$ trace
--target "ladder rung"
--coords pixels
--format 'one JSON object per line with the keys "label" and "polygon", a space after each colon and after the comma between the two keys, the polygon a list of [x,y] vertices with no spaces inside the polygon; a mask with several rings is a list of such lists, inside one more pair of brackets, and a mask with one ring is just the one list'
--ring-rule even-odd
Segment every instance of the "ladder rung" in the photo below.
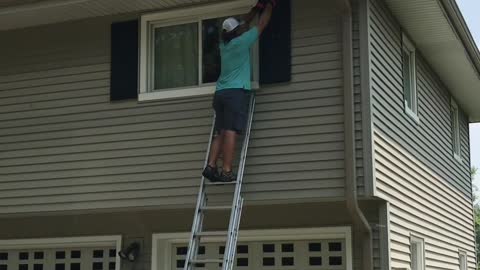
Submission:
{"label": "ladder rung", "polygon": [[207,181],[209,182],[205,182],[205,185],[217,186],[228,185],[233,185],[237,183],[236,181],[228,182],[213,182]]}
{"label": "ladder rung", "polygon": [[227,231],[223,231],[219,232],[215,231],[217,232],[199,232],[195,235],[200,236],[227,236],[228,234],[228,232]]}
{"label": "ladder rung", "polygon": [[217,263],[221,263],[224,261],[221,259],[194,259],[196,260],[192,260],[191,263],[196,264],[200,264]]}
{"label": "ladder rung", "polygon": [[204,210],[231,210],[232,208],[232,206],[230,205],[228,206],[205,206],[200,209]]}

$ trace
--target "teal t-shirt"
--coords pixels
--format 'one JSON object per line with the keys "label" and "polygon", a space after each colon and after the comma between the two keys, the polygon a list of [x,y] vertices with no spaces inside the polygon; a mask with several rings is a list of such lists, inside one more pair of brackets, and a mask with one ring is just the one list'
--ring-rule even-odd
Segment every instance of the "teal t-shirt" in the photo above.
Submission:
{"label": "teal t-shirt", "polygon": [[220,45],[221,65],[221,73],[216,85],[216,89],[217,91],[225,89],[238,88],[242,88],[247,90],[251,90],[251,72],[250,49],[255,42],[257,41],[259,34],[257,27],[254,27],[237,38],[232,39],[229,43],[225,44],[222,41]]}

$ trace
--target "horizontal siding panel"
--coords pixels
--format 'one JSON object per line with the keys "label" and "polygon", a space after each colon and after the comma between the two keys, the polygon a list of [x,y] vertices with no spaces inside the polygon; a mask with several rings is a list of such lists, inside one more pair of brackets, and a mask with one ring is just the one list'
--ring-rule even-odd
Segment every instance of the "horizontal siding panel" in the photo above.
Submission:
{"label": "horizontal siding panel", "polygon": [[[196,169],[187,169],[180,171],[164,171],[166,172],[152,170],[146,173],[144,172],[132,173],[86,176],[72,176],[67,178],[26,180],[22,181],[12,181],[2,183],[3,190],[17,191],[20,189],[30,190],[31,193],[37,190],[50,188],[75,187],[81,187],[105,184],[111,185],[116,184],[132,183],[132,181],[140,183],[156,182],[163,183],[163,186],[173,186],[179,179],[183,179],[182,181],[191,185],[197,185],[199,180],[198,175],[199,171]],[[263,172],[255,168],[245,173],[246,177],[245,182],[249,184],[252,175],[257,175],[256,181],[266,183],[279,181],[298,180],[317,180],[340,179],[344,177],[344,171],[334,168],[339,166],[338,164],[333,168],[321,168],[313,170],[309,170],[299,174],[297,168],[288,168],[288,170],[281,170],[280,173],[272,172]]]}
{"label": "horizontal siding panel", "polygon": [[[112,190],[112,185],[95,185],[95,192],[85,186],[75,187],[54,188],[50,190],[43,190],[37,189],[35,196],[28,196],[32,192],[20,191],[10,193],[2,199],[6,205],[14,204],[18,198],[28,199],[28,204],[43,204],[58,203],[71,196],[71,202],[82,201],[102,200],[109,199],[131,199],[131,196],[136,197],[166,197],[180,195],[196,195],[198,192],[198,179],[195,181],[189,181],[179,180],[172,182],[168,186],[161,182],[153,181],[140,185],[133,183],[124,183],[115,185]],[[275,185],[279,191],[284,190],[289,191],[306,189],[301,187],[309,186],[312,188],[326,189],[331,188],[343,188],[343,179],[324,179],[322,182],[317,179],[311,180],[296,180],[289,183],[284,181]],[[244,189],[245,193],[260,191],[267,191],[271,186],[271,182],[256,182],[252,183],[246,183]],[[227,188],[212,188],[209,195],[214,196],[218,194],[231,195],[232,190]],[[294,188],[291,187],[294,183]]]}
{"label": "horizontal siding panel", "polygon": [[73,99],[64,99],[60,102],[57,100],[37,102],[33,103],[25,104],[5,105],[0,108],[0,113],[5,112],[10,112],[8,113],[16,112],[20,112],[29,110],[34,109],[38,110],[54,108],[61,108],[75,105],[79,106],[91,104],[98,104],[102,103],[109,102],[109,96],[106,94],[99,95],[86,97],[82,97]]}
{"label": "horizontal siding panel", "polygon": [[[108,134],[101,134],[89,136],[84,136],[61,138],[46,140],[39,140],[23,142],[18,142],[11,144],[6,143],[1,146],[4,151],[0,153],[0,156],[7,158],[12,157],[37,156],[37,149],[43,149],[40,151],[52,151],[52,153],[78,153],[85,152],[89,147],[96,150],[101,149],[111,150],[118,149],[127,149],[132,145],[133,141],[140,140],[144,141],[149,139],[153,140],[163,138],[190,136],[200,136],[209,134],[209,130],[196,127],[188,127],[184,128],[157,130],[153,129],[147,130],[142,130],[142,132],[128,132]],[[277,137],[283,135],[287,136],[312,134],[335,133],[343,130],[343,124],[327,124],[323,125],[324,129],[319,130],[316,126],[307,125],[304,126],[298,125],[296,129],[288,127],[269,128],[263,129],[257,128],[255,134],[251,134],[253,138],[260,138]],[[115,144],[115,148],[109,148],[103,144],[110,145],[109,143]],[[129,145],[124,143],[129,141]],[[85,145],[82,147],[78,146]]]}
{"label": "horizontal siding panel", "polygon": [[[160,172],[171,173],[178,170],[178,164],[167,163],[160,166],[154,164],[134,165],[136,164],[114,167],[107,167],[85,170],[79,169],[77,170],[46,172],[26,173],[9,176],[7,182],[33,181],[39,181],[57,179],[65,179],[83,177],[108,176],[129,174],[133,176],[147,172]],[[286,172],[302,172],[306,170],[331,170],[333,169],[342,170],[344,165],[343,160],[333,160],[320,162],[316,161],[306,162],[291,162],[287,167],[284,163],[264,164],[260,165],[254,164],[249,164],[248,169],[246,173],[256,174],[271,173],[276,173],[280,174]],[[184,161],[182,164],[182,170],[197,170],[199,174],[202,168],[198,164],[199,161]],[[250,177],[253,181],[254,177]]]}
{"label": "horizontal siding panel", "polygon": [[[125,166],[134,163],[138,165],[147,164],[157,164],[161,166],[166,163],[175,163],[185,161],[193,161],[198,160],[200,155],[206,151],[200,147],[199,151],[194,151],[193,146],[184,150],[187,153],[171,153],[147,155],[130,156],[124,157],[118,156],[111,158],[107,158],[88,160],[61,161],[55,160],[48,163],[15,165],[7,166],[3,167],[0,176],[4,176],[34,172],[42,172],[66,170],[88,169],[97,168],[121,166]],[[253,152],[249,157],[250,162],[254,164],[273,163],[286,163],[300,161],[341,159],[342,152],[338,153],[331,151],[323,151],[319,153],[312,152],[308,153],[291,153],[287,152],[277,156],[268,152],[263,153],[264,149],[256,148],[252,148]],[[258,158],[255,154],[255,150],[262,153]],[[290,142],[290,147],[293,145]]]}
{"label": "horizontal siding panel", "polygon": [[[40,27],[44,38],[36,47],[24,43],[21,48],[9,48],[6,63],[20,57],[11,73],[0,69],[0,196],[0,213],[77,210],[111,208],[186,205],[190,207],[195,202],[212,121],[211,96],[141,103],[130,101],[110,103],[109,98],[110,69],[108,31],[111,18],[100,18],[90,21]],[[342,44],[339,20],[333,9],[316,1],[294,2],[294,15],[292,49],[292,79],[291,83],[266,86],[257,92],[257,101],[245,176],[245,194],[248,201],[264,201],[284,199],[337,199],[344,196],[344,149]],[[66,41],[58,51],[49,44],[58,38],[51,28],[66,34],[62,39],[76,32],[74,40]],[[214,187],[212,200],[231,200],[231,190],[224,187]],[[22,30],[21,34],[7,33],[11,44],[21,43],[28,36],[29,30]],[[85,25],[94,27],[93,36],[82,36]],[[361,111],[359,93],[357,88],[356,107],[357,114]],[[361,171],[362,155],[357,155],[357,170]],[[357,148],[361,149],[361,132],[357,132]],[[357,131],[361,130],[361,118],[357,118]],[[91,59],[82,64],[76,57]],[[29,56],[22,55],[23,51],[29,51]]]}
{"label": "horizontal siding panel", "polygon": [[[468,261],[475,262],[475,245],[471,186],[468,161],[469,159],[468,124],[463,115],[461,121],[462,156],[466,158],[461,164],[453,158],[452,149],[450,108],[450,95],[418,50],[416,67],[420,122],[416,124],[404,113],[402,61],[401,56],[401,27],[381,0],[370,0],[370,25],[371,79],[373,95],[372,103],[374,123],[374,148],[376,187],[378,195],[390,202],[390,248],[392,261],[391,266],[397,268],[410,268],[410,235],[414,234],[425,239],[425,249],[426,267],[433,269],[458,269],[458,250],[462,249],[468,251]],[[474,263],[469,263],[469,268],[474,270]]]}
{"label": "horizontal siding panel", "polygon": [[[98,112],[106,113],[112,111],[123,109],[124,110],[133,110],[136,108],[132,108],[132,104],[126,103],[117,103],[111,104],[111,110],[105,111],[105,103],[97,103],[99,104],[72,106],[59,108],[36,110],[31,109],[31,111],[6,113],[0,114],[0,120],[31,118],[42,118],[48,116],[54,116],[89,113],[100,113]],[[337,78],[323,81],[313,81],[292,83],[287,85],[283,85],[275,87],[276,91],[270,94],[285,93],[297,93],[301,96],[304,91],[315,90],[319,90],[328,88],[341,87],[341,80]],[[185,103],[187,108],[196,102],[202,100],[207,101],[207,99],[192,98],[187,100],[173,100],[166,102],[162,102],[162,108],[156,108],[160,111],[164,107],[168,109],[168,105],[176,106],[177,110],[180,110],[177,105]],[[156,106],[158,107],[158,103],[146,103],[141,105],[143,107]],[[264,90],[260,90],[261,93]]]}
{"label": "horizontal siding panel", "polygon": [[[309,198],[329,197],[331,198],[340,199],[344,197],[343,188],[334,189],[330,188],[327,189],[315,189],[295,190],[277,191],[273,194],[271,190],[261,191],[257,191],[253,193],[249,193],[245,195],[245,200],[251,203],[268,200],[293,200]],[[116,199],[109,199],[104,201],[100,200],[101,204],[103,208],[129,208],[134,207],[138,209],[150,207],[156,207],[161,204],[164,207],[189,207],[196,201],[197,193],[193,195],[179,195],[165,198],[153,197],[141,197],[134,200]],[[73,211],[77,210],[81,211],[90,210],[94,211],[98,210],[99,201],[73,202],[67,202],[57,204],[37,204],[33,205],[27,204],[19,204],[14,207],[10,206],[0,206],[0,212],[7,214],[11,214],[33,212],[59,212],[68,209]],[[226,202],[232,195],[215,197],[216,200]]]}
{"label": "horizontal siding panel", "polygon": [[78,71],[76,74],[60,75],[48,77],[29,80],[21,80],[19,81],[0,83],[1,92],[6,91],[13,91],[19,89],[23,89],[33,87],[49,86],[54,85],[88,81],[98,80],[103,79],[109,79],[110,75],[110,70],[95,70],[83,73]]}
{"label": "horizontal siding panel", "polygon": [[[56,69],[52,70],[47,70],[31,72],[27,72],[18,74],[0,75],[0,85],[7,83],[27,81],[38,79],[42,79],[52,77],[72,75],[85,73],[89,73],[97,71],[110,71],[110,66],[108,62],[104,64],[88,65],[77,67],[67,67],[63,69],[59,70]],[[2,87],[0,94],[2,94],[7,91]],[[69,84],[72,82],[68,82]],[[4,95],[0,95],[2,97]]]}

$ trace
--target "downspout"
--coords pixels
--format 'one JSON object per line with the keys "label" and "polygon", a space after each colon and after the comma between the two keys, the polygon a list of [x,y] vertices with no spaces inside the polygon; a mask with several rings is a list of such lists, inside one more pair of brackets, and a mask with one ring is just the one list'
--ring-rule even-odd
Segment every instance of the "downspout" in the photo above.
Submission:
{"label": "downspout", "polygon": [[344,6],[342,17],[343,47],[344,92],[344,116],[345,150],[345,191],[346,205],[353,221],[355,238],[362,243],[362,270],[369,270],[373,269],[373,253],[372,230],[358,203],[357,192],[356,160],[355,145],[355,119],[354,96],[354,88],[353,83],[354,79],[353,64],[353,46],[352,8],[350,0],[343,0]]}

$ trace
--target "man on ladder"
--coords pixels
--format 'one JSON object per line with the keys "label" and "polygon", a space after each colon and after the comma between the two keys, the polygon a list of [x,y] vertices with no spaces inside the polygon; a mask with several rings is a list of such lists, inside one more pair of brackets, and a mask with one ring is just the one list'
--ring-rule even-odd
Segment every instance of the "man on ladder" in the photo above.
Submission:
{"label": "man on ladder", "polygon": [[[232,171],[232,165],[233,161],[237,135],[241,133],[244,128],[247,117],[248,96],[251,90],[251,67],[250,50],[270,21],[272,10],[276,3],[276,0],[259,0],[257,4],[245,17],[243,24],[234,18],[228,18],[223,23],[222,41],[220,43],[221,67],[221,73],[216,85],[216,90],[213,101],[213,106],[216,116],[214,138],[210,150],[209,161],[202,174],[206,178],[213,182],[231,182],[236,180],[236,176]],[[217,167],[217,161],[221,152],[223,152],[223,171],[219,173]],[[250,27],[250,23],[257,14],[262,12],[257,26]]]}

